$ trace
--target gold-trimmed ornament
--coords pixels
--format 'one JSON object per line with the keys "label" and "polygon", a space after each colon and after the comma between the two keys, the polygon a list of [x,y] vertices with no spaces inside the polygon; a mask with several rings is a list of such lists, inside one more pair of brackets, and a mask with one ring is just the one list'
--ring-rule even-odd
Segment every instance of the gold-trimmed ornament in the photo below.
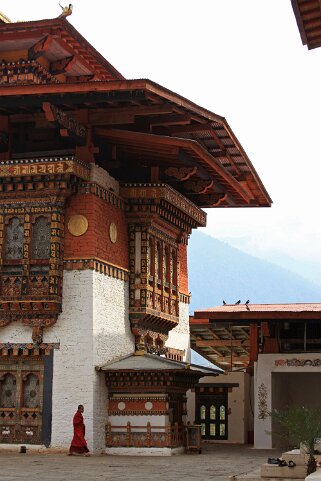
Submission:
{"label": "gold-trimmed ornament", "polygon": [[88,229],[88,221],[86,217],[82,215],[74,215],[72,216],[71,216],[68,222],[68,231],[74,236],[81,236],[85,234]]}
{"label": "gold-trimmed ornament", "polygon": [[117,241],[117,227],[115,223],[111,222],[109,229],[109,233],[110,239],[112,243],[116,243]]}

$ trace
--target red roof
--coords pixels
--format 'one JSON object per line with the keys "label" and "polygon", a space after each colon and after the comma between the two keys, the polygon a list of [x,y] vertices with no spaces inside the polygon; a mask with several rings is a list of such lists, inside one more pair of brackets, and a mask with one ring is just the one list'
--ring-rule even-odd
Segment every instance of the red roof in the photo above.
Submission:
{"label": "red roof", "polygon": [[216,306],[208,308],[195,311],[195,313],[200,312],[209,312],[213,313],[218,312],[223,312],[228,313],[233,312],[247,312],[249,311],[264,312],[321,312],[321,303],[299,303],[277,304],[250,304],[229,304],[221,306]]}
{"label": "red roof", "polygon": [[46,37],[50,37],[45,54],[49,62],[56,62],[65,59],[74,58],[72,70],[67,73],[71,76],[92,76],[94,80],[124,80],[124,77],[91,45],[63,16],[58,18],[25,22],[9,23],[0,23],[0,33],[1,37],[0,50],[0,60],[1,58],[1,52],[7,52],[11,50],[18,50],[31,49],[39,42],[43,41]]}
{"label": "red roof", "polygon": [[248,323],[254,320],[260,321],[264,320],[291,319],[295,320],[306,319],[321,319],[321,303],[294,303],[272,304],[249,304],[229,304],[221,306],[210,307],[202,310],[198,310],[194,312],[194,316],[190,317],[190,324],[206,324],[217,321],[242,321]]}

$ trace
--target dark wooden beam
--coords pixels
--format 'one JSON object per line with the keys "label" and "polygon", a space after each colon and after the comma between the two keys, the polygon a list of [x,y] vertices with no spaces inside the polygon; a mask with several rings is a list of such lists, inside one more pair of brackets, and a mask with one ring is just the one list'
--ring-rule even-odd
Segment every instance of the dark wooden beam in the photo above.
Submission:
{"label": "dark wooden beam", "polygon": [[165,125],[177,125],[181,124],[182,125],[189,124],[191,120],[191,119],[190,115],[171,115],[165,116],[156,116],[152,118],[148,119],[143,119],[150,124],[151,129],[156,126]]}
{"label": "dark wooden beam", "polygon": [[212,130],[212,125],[209,123],[200,123],[196,124],[192,124],[184,126],[179,126],[171,128],[170,131],[171,135],[174,136],[181,133],[190,133],[207,131]]}
{"label": "dark wooden beam", "polygon": [[238,356],[233,354],[232,356],[223,356],[215,358],[215,362],[217,362],[221,364],[233,365],[241,363],[245,365],[247,365],[249,361],[249,357],[247,355],[243,356]]}
{"label": "dark wooden beam", "polygon": [[225,347],[229,349],[236,347],[241,347],[245,348],[250,346],[250,341],[248,340],[225,339],[224,339],[214,339],[210,340],[196,340],[194,344],[198,347]]}
{"label": "dark wooden beam", "polygon": [[117,124],[127,124],[134,123],[138,117],[139,118],[147,116],[156,115],[169,114],[173,112],[173,108],[169,105],[159,105],[155,106],[147,106],[149,107],[141,106],[115,107],[111,107],[107,109],[97,109],[90,111],[89,115],[90,123],[95,126],[99,126]]}

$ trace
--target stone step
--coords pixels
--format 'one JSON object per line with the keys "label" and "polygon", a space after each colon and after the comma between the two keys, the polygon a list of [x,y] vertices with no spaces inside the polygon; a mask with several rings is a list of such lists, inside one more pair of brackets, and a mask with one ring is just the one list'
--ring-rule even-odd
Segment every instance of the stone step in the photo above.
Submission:
{"label": "stone step", "polygon": [[[297,478],[290,478],[278,477],[280,478],[272,477],[266,477],[262,478],[259,472],[253,472],[251,473],[235,476],[235,480],[232,481],[304,481],[305,477]],[[315,480],[318,481],[320,480]]]}
{"label": "stone step", "polygon": [[[282,454],[282,459],[284,459],[287,463],[291,460],[295,462],[297,466],[302,465],[306,465],[308,461],[309,457],[309,455],[302,453],[301,453],[299,449],[295,449],[290,451],[289,451]],[[321,462],[321,455],[316,455],[314,456],[316,460]]]}
{"label": "stone step", "polygon": [[321,481],[321,468],[317,469],[317,471],[309,475],[306,479],[306,481]]}
{"label": "stone step", "polygon": [[306,465],[298,465],[292,468],[285,466],[281,467],[277,465],[271,464],[266,463],[261,466],[261,477],[266,478],[288,478],[292,479],[295,478],[299,478],[304,479],[306,476]]}
{"label": "stone step", "polygon": [[[318,450],[320,453],[321,455],[321,442],[317,441],[319,442],[316,442],[314,446],[315,450]],[[303,453],[307,452],[306,451],[305,445],[302,442],[300,445],[300,451]]]}

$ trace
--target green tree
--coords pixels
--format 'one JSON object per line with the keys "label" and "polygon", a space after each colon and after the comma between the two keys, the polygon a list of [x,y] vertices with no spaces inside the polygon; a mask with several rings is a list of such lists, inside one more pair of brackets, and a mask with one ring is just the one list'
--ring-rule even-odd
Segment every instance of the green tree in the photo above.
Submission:
{"label": "green tree", "polygon": [[275,409],[270,414],[273,420],[274,420],[285,429],[282,432],[272,431],[273,433],[282,437],[288,439],[290,445],[299,445],[301,442],[305,447],[305,449],[309,457],[307,465],[307,475],[308,475],[316,471],[316,461],[314,456],[315,444],[318,438],[321,438],[321,408],[309,408],[302,406],[292,406],[280,411]]}

